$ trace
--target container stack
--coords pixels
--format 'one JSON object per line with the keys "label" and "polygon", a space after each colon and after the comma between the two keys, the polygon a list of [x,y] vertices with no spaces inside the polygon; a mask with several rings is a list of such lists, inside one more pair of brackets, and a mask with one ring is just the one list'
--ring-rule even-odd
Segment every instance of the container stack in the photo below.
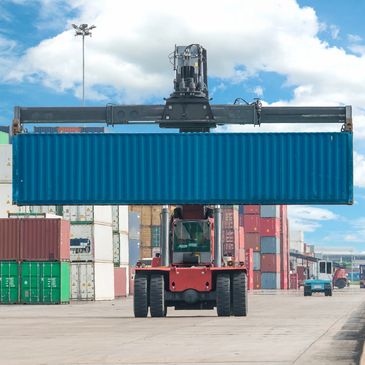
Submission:
{"label": "container stack", "polygon": [[35,218],[9,218],[0,220],[0,303],[9,304],[13,303],[34,304],[53,304],[68,303],[70,299],[70,226],[68,222],[59,218],[55,219]]}
{"label": "container stack", "polygon": [[71,298],[74,300],[110,300],[114,299],[114,277],[113,244],[112,209],[111,206],[63,206],[63,217],[71,222],[70,259],[71,257]]}
{"label": "container stack", "polygon": [[245,261],[244,242],[244,229],[239,223],[239,205],[226,205],[222,207],[222,244],[223,256],[227,258],[233,258],[237,261]]}
{"label": "container stack", "polygon": [[115,297],[123,297],[128,295],[129,291],[129,254],[128,219],[128,206],[112,206],[112,217],[113,239],[113,250],[114,272]]}
{"label": "container stack", "polygon": [[[141,223],[140,230],[140,247],[139,258],[143,259],[146,258],[152,258],[155,254],[160,252],[160,231],[161,215],[162,205],[155,205],[133,206],[133,205],[129,207],[130,212],[134,212],[139,214]],[[171,215],[175,207],[176,206],[169,206],[170,213]]]}
{"label": "container stack", "polygon": [[240,219],[244,227],[245,235],[244,234],[245,249],[253,249],[254,289],[288,289],[288,266],[289,255],[287,210],[286,206],[272,205],[247,205],[242,207],[241,212]]}

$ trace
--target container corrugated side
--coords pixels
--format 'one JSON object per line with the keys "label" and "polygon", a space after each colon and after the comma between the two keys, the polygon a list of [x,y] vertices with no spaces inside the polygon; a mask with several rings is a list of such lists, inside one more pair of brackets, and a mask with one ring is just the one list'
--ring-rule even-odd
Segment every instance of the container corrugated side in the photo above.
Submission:
{"label": "container corrugated side", "polygon": [[70,223],[61,219],[39,218],[27,218],[25,219],[20,219],[20,254],[18,259],[32,261],[49,261],[70,260]]}
{"label": "container corrugated side", "polygon": [[14,167],[14,191],[13,199],[18,205],[79,204],[195,204],[353,204],[353,159],[352,132],[334,133],[225,133],[165,134],[20,134],[14,137],[13,145]]}
{"label": "container corrugated side", "polygon": [[19,299],[19,276],[18,263],[15,261],[0,261],[0,304],[13,304],[18,303]]}
{"label": "container corrugated side", "polygon": [[16,219],[0,218],[0,260],[19,260],[20,254],[20,220]]}

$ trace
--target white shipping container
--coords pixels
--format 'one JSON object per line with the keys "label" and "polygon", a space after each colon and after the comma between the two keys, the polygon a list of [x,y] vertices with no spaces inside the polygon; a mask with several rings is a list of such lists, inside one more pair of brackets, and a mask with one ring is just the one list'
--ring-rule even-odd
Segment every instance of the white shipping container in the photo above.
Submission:
{"label": "white shipping container", "polygon": [[129,216],[128,207],[128,206],[123,205],[125,206],[112,206],[112,219],[113,231],[116,232],[121,232],[128,233],[128,226],[129,222],[128,217]]}
{"label": "white shipping container", "polygon": [[19,207],[12,204],[12,184],[10,183],[3,183],[1,184],[0,185],[0,218],[8,218],[8,213],[19,213],[20,211]]}
{"label": "white shipping container", "polygon": [[12,181],[12,171],[13,167],[12,154],[12,145],[8,144],[1,144],[0,147],[0,183],[11,183]]}
{"label": "white shipping container", "polygon": [[112,225],[112,210],[111,206],[102,206],[82,205],[74,206],[63,206],[63,215],[64,219],[68,220],[71,222],[89,222],[101,224]]}
{"label": "white shipping container", "polygon": [[71,240],[70,245],[70,261],[102,261],[113,262],[113,236],[112,227],[99,224],[71,224],[71,232],[70,236]]}
{"label": "white shipping container", "polygon": [[114,267],[113,263],[96,262],[88,263],[82,262],[74,263],[71,263],[71,300],[114,300]]}
{"label": "white shipping container", "polygon": [[290,231],[289,236],[289,244],[290,250],[294,250],[299,252],[300,253],[304,253],[304,235],[303,231],[296,231],[292,230],[294,231]]}
{"label": "white shipping container", "polygon": [[119,233],[113,232],[113,262],[121,266],[128,265],[129,265],[129,241],[128,234],[121,232]]}
{"label": "white shipping container", "polygon": [[56,206],[54,205],[50,205],[52,206],[30,206],[29,209],[30,212],[40,214],[40,213],[47,214],[51,214],[56,215]]}

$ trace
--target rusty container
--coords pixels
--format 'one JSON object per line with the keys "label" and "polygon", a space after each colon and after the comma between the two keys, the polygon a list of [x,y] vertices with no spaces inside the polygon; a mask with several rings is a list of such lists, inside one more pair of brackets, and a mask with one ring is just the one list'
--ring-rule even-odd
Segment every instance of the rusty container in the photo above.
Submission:
{"label": "rusty container", "polygon": [[260,216],[256,215],[244,215],[243,218],[244,224],[244,228],[246,233],[259,233],[260,231]]}
{"label": "rusty container", "polygon": [[261,257],[261,272],[266,272],[279,273],[280,271],[280,254],[262,254]]}
{"label": "rusty container", "polygon": [[260,251],[260,237],[259,233],[249,233],[245,232],[244,235],[244,243],[245,249],[247,249],[251,248],[255,251]]}

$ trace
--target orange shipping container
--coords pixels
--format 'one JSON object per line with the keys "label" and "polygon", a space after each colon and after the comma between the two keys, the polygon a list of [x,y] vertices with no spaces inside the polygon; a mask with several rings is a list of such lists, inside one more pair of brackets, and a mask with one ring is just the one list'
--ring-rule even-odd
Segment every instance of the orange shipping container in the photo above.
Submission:
{"label": "orange shipping container", "polygon": [[245,215],[243,216],[244,222],[244,228],[246,233],[259,233],[260,229],[260,216],[256,215]]}

